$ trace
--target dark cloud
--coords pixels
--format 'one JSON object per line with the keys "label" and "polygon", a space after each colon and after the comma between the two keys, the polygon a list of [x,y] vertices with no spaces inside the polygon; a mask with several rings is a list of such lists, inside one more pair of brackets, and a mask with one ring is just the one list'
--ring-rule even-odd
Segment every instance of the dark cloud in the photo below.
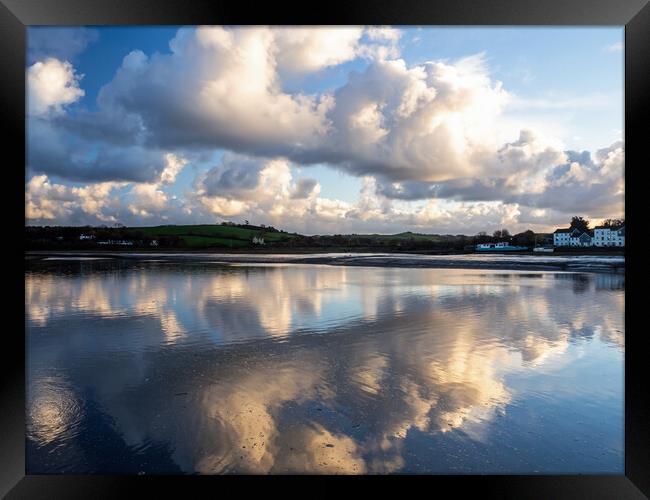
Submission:
{"label": "dark cloud", "polygon": [[438,183],[434,183],[415,181],[406,181],[398,183],[383,182],[378,184],[378,193],[392,199],[411,200],[409,201],[436,198],[447,198],[462,201],[489,201],[502,199],[507,193],[506,178],[493,178],[491,179],[460,179]]}
{"label": "dark cloud", "polygon": [[435,192],[438,184],[424,182],[410,181],[404,181],[406,182],[396,183],[385,182],[377,184],[377,192],[384,196],[392,199],[411,200],[426,199],[435,197]]}
{"label": "dark cloud", "polygon": [[61,131],[88,141],[98,141],[106,145],[129,146],[142,143],[146,133],[139,116],[108,110],[101,112],[92,112],[85,110],[80,110],[72,114],[62,114],[51,118],[51,126],[57,128]]}
{"label": "dark cloud", "polygon": [[301,178],[296,182],[296,186],[291,195],[291,199],[305,199],[311,194],[318,183],[315,179],[307,178]]}
{"label": "dark cloud", "polygon": [[151,150],[138,146],[118,147],[100,142],[90,142],[78,136],[70,136],[47,120],[31,116],[28,120],[27,160],[29,170],[33,173],[43,173],[74,181],[98,182],[103,181],[120,181],[149,182],[157,180],[165,166],[164,154],[156,150]]}
{"label": "dark cloud", "polygon": [[504,202],[511,203],[518,203],[526,206],[540,208],[551,208],[566,213],[589,213],[596,217],[610,217],[612,213],[620,213],[622,202],[621,196],[613,188],[612,184],[600,183],[595,183],[585,186],[571,184],[556,186],[546,189],[543,193],[525,194],[505,197]]}
{"label": "dark cloud", "polygon": [[[623,202],[621,191],[623,184],[623,164],[622,143],[618,142],[609,147],[599,150],[596,155],[597,162],[594,162],[590,152],[565,151],[564,156],[569,161],[543,169],[543,187],[541,191],[528,192],[506,177],[476,178],[457,179],[439,183],[415,181],[407,181],[395,183],[384,180],[377,183],[377,193],[388,198],[404,200],[420,200],[433,198],[475,202],[482,201],[500,201],[538,209],[549,209],[566,213],[589,213],[594,217],[610,217],[612,213],[621,213]],[[521,171],[526,173],[525,165],[544,163],[550,158],[558,158],[558,152],[544,151],[540,155],[524,157],[522,147],[530,143],[530,134],[522,132],[519,140],[505,145],[500,152],[520,157],[517,161],[525,169]],[[547,157],[540,161],[540,157]]]}
{"label": "dark cloud", "polygon": [[240,196],[244,195],[246,191],[251,191],[258,187],[260,180],[260,173],[264,166],[263,161],[255,158],[246,157],[238,155],[227,154],[222,157],[220,164],[209,170],[205,175],[202,182],[202,186],[205,190],[206,196]]}

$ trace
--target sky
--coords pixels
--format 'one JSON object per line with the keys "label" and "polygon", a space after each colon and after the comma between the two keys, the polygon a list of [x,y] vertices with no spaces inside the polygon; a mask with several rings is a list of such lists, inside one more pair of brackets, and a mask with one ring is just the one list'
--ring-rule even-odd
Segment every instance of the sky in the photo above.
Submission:
{"label": "sky", "polygon": [[624,27],[419,27],[415,26],[275,27],[149,27],[115,27],[29,27],[27,39],[27,153],[25,212],[28,225],[115,225],[140,226],[251,221],[305,234],[412,232],[468,235],[497,229],[546,231],[565,226],[575,214],[597,223],[604,219],[624,217]]}

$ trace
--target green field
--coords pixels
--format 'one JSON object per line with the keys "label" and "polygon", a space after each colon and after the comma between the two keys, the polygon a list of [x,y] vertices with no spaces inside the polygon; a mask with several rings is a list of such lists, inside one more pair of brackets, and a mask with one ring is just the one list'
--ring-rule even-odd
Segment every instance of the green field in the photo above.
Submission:
{"label": "green field", "polygon": [[390,240],[419,241],[425,241],[438,242],[444,239],[441,235],[431,234],[425,234],[408,232],[405,232],[392,235],[372,234],[362,236],[384,240]]}
{"label": "green field", "polygon": [[[452,248],[458,241],[459,236],[404,232],[390,235],[382,234],[337,234],[308,236],[255,225],[204,224],[200,225],[168,225],[141,227],[130,227],[118,226],[111,228],[105,226],[93,228],[87,227],[27,227],[28,247],[39,249],[51,247],[61,248],[93,248],[97,245],[94,240],[127,239],[144,248],[152,248],[150,244],[151,240],[159,240],[158,248],[201,250],[205,249],[243,251],[252,250],[275,251],[282,249],[321,249],[334,248],[342,251],[354,248],[361,249],[430,250],[438,248]],[[80,235],[85,232],[93,235],[93,241],[80,241]],[[253,243],[255,237],[264,239],[264,245]]]}
{"label": "green field", "polygon": [[[263,236],[267,247],[286,242],[300,235],[282,232],[268,231],[262,228],[256,229],[217,225],[167,225],[163,226],[129,228],[134,231],[142,233],[149,237],[158,238],[168,236],[175,236],[181,239],[186,247],[193,248],[229,248],[233,249],[260,248],[260,246],[252,243],[253,236]],[[405,232],[392,235],[371,234],[361,235],[345,235],[353,240],[359,238],[374,240],[378,243],[382,242],[422,242],[426,241],[433,242],[439,242],[444,240],[444,236]]]}
{"label": "green field", "polygon": [[239,248],[258,247],[251,242],[254,236],[262,236],[266,243],[270,244],[289,240],[295,236],[291,234],[269,231],[262,229],[253,229],[237,227],[217,225],[169,225],[167,226],[141,227],[130,229],[143,233],[148,236],[153,237],[176,236],[182,239],[187,247],[200,248],[220,247],[225,248]]}

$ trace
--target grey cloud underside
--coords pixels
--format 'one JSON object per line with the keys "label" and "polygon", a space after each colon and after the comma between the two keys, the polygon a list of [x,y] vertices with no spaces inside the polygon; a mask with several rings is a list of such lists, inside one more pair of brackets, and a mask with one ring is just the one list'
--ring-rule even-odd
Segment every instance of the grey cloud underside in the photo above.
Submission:
{"label": "grey cloud underside", "polygon": [[303,199],[308,197],[313,191],[317,184],[317,182],[315,179],[307,178],[302,178],[297,181],[296,186],[294,190],[291,195],[291,199]]}
{"label": "grey cloud underside", "polygon": [[73,60],[91,44],[99,39],[99,31],[81,27],[73,29],[65,27],[53,27],[38,26],[34,27],[29,27],[27,31],[27,51],[28,65],[48,57],[54,57],[61,60]]}
{"label": "grey cloud underside", "polygon": [[217,196],[226,194],[233,196],[242,196],[258,187],[260,181],[259,177],[264,165],[261,161],[253,158],[229,155],[225,155],[219,164],[208,171],[203,179],[201,184],[208,196]]}
{"label": "grey cloud underside", "polygon": [[142,143],[146,134],[140,118],[136,115],[109,111],[93,112],[82,110],[72,115],[63,115],[50,118],[51,126],[61,132],[89,142],[96,141],[106,145],[121,147],[131,146]]}
{"label": "grey cloud underside", "polygon": [[621,203],[621,195],[614,193],[612,184],[598,183],[586,187],[576,184],[571,184],[549,188],[542,193],[511,195],[505,179],[493,179],[488,181],[471,180],[465,181],[456,181],[438,184],[411,182],[400,183],[399,188],[394,187],[391,183],[379,184],[378,192],[382,195],[392,199],[397,199],[411,201],[434,198],[441,199],[451,199],[459,201],[501,201],[505,203],[516,203],[535,208],[552,208],[568,212],[577,211],[600,211],[604,206],[611,207]]}
{"label": "grey cloud underside", "polygon": [[411,201],[434,198],[450,198],[462,201],[489,201],[502,199],[507,193],[504,179],[497,178],[485,180],[467,179],[462,179],[440,183],[433,183],[413,181],[400,182],[397,186],[389,182],[379,183],[377,192],[389,198]]}
{"label": "grey cloud underside", "polygon": [[[459,179],[438,183],[415,181],[395,183],[385,179],[378,183],[377,192],[387,198],[413,201],[434,198],[464,201],[501,201],[505,203],[517,203],[528,207],[552,209],[565,212],[581,212],[586,211],[596,216],[607,217],[611,211],[619,212],[622,199],[615,179],[601,182],[588,182],[562,179],[570,173],[573,164],[577,163],[593,179],[601,179],[602,163],[595,163],[590,152],[586,151],[579,152],[570,150],[564,152],[569,162],[552,167],[545,176],[545,180],[548,184],[543,192],[513,194],[513,186],[508,184],[508,178],[498,177],[482,179]],[[601,162],[612,152],[622,147],[622,142],[616,142],[611,147],[598,150],[595,156]]]}
{"label": "grey cloud underside", "polygon": [[[261,173],[268,164],[269,159],[262,159],[255,157],[227,153],[223,156],[218,164],[209,170],[198,180],[197,185],[208,197],[220,196],[237,199],[250,200],[260,195],[257,191],[261,186]],[[298,178],[291,191],[289,198],[298,200],[308,198],[318,183],[314,178]]]}
{"label": "grey cloud underside", "polygon": [[613,192],[611,184],[598,183],[581,190],[579,185],[572,185],[558,186],[539,194],[526,194],[505,198],[504,202],[518,203],[525,206],[541,208],[550,208],[567,213],[589,213],[594,217],[608,218],[610,213],[619,213],[622,202],[621,195]]}
{"label": "grey cloud underside", "polygon": [[115,181],[150,182],[159,177],[165,165],[163,153],[138,146],[114,147],[87,141],[77,136],[72,139],[63,135],[61,131],[46,120],[35,117],[28,117],[27,163],[31,172],[53,175],[72,181],[89,182]]}

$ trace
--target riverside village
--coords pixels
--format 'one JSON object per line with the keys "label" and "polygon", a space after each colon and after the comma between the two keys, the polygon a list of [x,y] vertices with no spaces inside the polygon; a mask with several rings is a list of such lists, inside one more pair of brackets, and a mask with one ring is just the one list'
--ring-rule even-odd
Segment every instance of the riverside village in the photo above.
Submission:
{"label": "riverside village", "polygon": [[512,235],[507,229],[496,230],[492,234],[482,231],[475,235],[429,234],[406,232],[395,234],[304,235],[280,230],[272,226],[251,224],[246,220],[243,225],[228,221],[217,224],[179,226],[175,225],[129,228],[120,224],[110,227],[54,227],[26,226],[27,248],[33,250],[76,250],[145,249],[208,250],[215,249],[272,251],[276,249],[303,251],[333,252],[362,251],[368,252],[481,253],[487,252],[582,253],[623,253],[625,245],[625,221],[621,219],[607,219],[592,229],[588,220],[574,215],[567,228],[557,228],[552,232],[535,232],[529,229]]}
{"label": "riverside village", "polygon": [[[607,219],[603,224],[590,229],[587,221],[580,217],[574,217],[569,228],[557,228],[553,234],[552,244],[534,244],[533,252],[541,252],[550,253],[554,252],[555,248],[580,247],[620,248],[625,246],[625,220],[613,219]],[[527,246],[516,245],[508,241],[482,243],[475,246],[477,251],[518,251],[529,250]]]}

